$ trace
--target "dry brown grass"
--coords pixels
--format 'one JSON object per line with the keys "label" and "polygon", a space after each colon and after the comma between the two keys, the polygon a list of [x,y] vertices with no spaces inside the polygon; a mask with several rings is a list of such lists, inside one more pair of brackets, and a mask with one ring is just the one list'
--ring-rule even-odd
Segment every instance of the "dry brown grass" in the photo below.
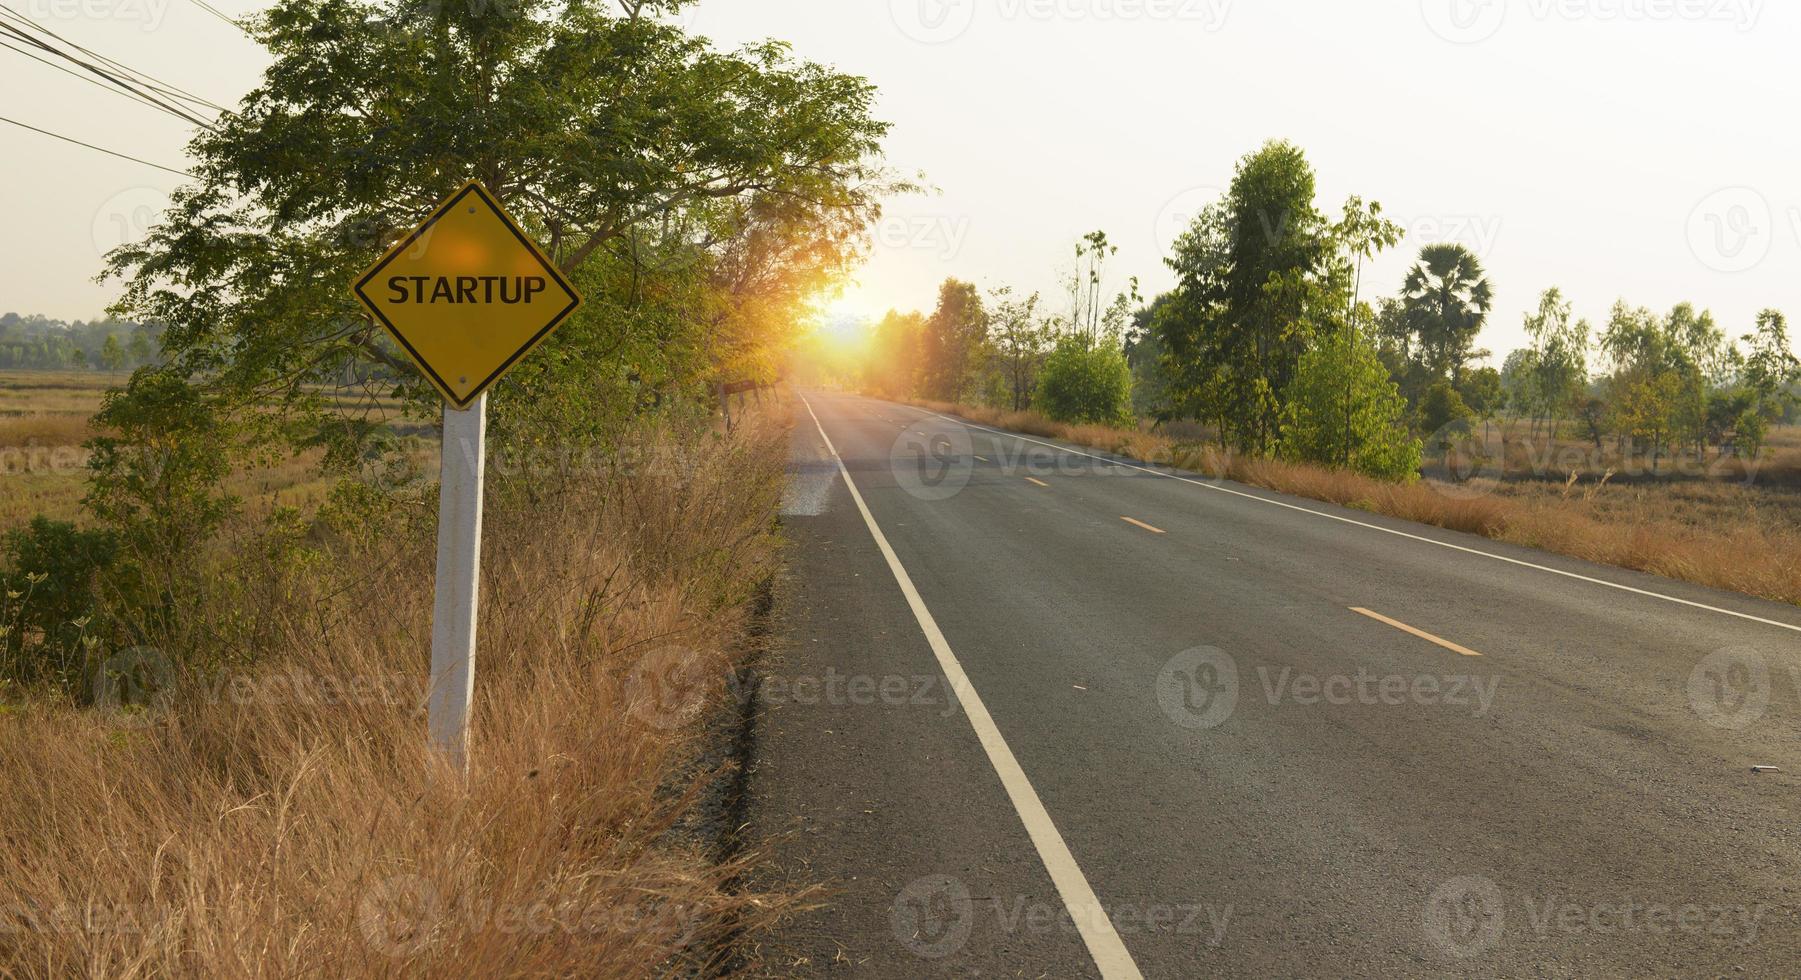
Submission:
{"label": "dry brown grass", "polygon": [[0,448],[49,447],[79,446],[91,436],[92,432],[86,417],[78,414],[57,414],[37,413],[0,418]]}
{"label": "dry brown grass", "polygon": [[142,713],[83,711],[42,702],[0,711],[0,976],[638,976],[715,970],[730,931],[772,914],[769,900],[736,894],[710,845],[676,829],[701,782],[673,775],[690,768],[707,712],[744,645],[755,594],[779,557],[773,527],[786,449],[780,426],[764,420],[720,442],[647,435],[634,474],[588,473],[531,506],[504,494],[489,502],[472,776],[466,783],[427,751],[420,701],[428,649],[433,556],[428,535],[378,539],[338,553],[322,573],[247,576],[239,602],[277,621],[272,645],[209,665],[179,664],[169,702]]}
{"label": "dry brown grass", "polygon": [[1036,415],[919,401],[920,406],[998,428],[1038,435],[1290,494],[1787,603],[1801,604],[1801,495],[1770,475],[1785,473],[1791,456],[1801,457],[1801,433],[1781,429],[1753,483],[1722,478],[1618,485],[1601,474],[1555,472],[1556,480],[1476,480],[1458,487],[1428,480],[1399,485],[1336,469],[1261,458],[1237,457],[1151,431],[1063,425]]}
{"label": "dry brown grass", "polygon": [[[0,533],[40,514],[58,520],[79,519],[88,454],[82,445],[95,434],[90,422],[108,388],[126,381],[124,373],[7,371],[0,373]],[[310,452],[269,465],[234,472],[224,488],[244,501],[246,515],[260,518],[278,507],[294,507],[310,512],[322,502],[333,481],[319,476],[319,452]],[[327,392],[340,406],[370,410],[398,420],[401,407],[395,400],[373,398],[354,388]],[[436,473],[435,447],[409,453],[421,473]]]}

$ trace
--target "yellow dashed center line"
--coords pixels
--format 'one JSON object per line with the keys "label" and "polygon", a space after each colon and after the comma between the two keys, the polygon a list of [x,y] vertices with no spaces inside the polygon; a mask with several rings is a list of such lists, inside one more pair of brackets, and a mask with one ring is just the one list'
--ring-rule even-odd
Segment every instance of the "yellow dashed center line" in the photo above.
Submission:
{"label": "yellow dashed center line", "polygon": [[1375,620],[1449,650],[1467,657],[1480,657],[1484,655],[1406,624],[1364,608],[1351,607],[1351,611]]}
{"label": "yellow dashed center line", "polygon": [[1137,527],[1156,534],[1163,534],[1168,533],[1163,530],[1129,517],[1121,516],[1122,520]]}
{"label": "yellow dashed center line", "polygon": [[1032,477],[1026,477],[1025,479],[1029,482],[1041,487],[1049,487],[1049,484]]}
{"label": "yellow dashed center line", "polygon": [[988,458],[978,455],[977,455],[973,458],[984,463],[989,462]]}

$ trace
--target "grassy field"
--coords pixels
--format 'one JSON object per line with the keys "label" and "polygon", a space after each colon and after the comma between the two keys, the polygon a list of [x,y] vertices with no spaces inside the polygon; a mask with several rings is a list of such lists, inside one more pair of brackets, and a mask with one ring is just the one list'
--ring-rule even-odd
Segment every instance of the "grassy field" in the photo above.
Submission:
{"label": "grassy field", "polygon": [[[126,381],[126,375],[113,376],[103,372],[0,372],[0,510],[0,533],[40,514],[64,521],[78,518],[88,455],[82,444],[95,434],[89,422],[109,387]],[[274,465],[241,471],[228,481],[226,488],[244,501],[246,514],[255,517],[279,507],[313,508],[322,500],[334,481],[317,473],[318,454],[303,454]],[[436,452],[431,440],[413,440],[408,455],[413,468],[430,475],[436,472]],[[378,400],[373,407],[398,417],[399,403]],[[360,392],[350,390],[333,394],[346,403],[360,400]]]}
{"label": "grassy field", "polygon": [[[423,708],[432,608],[433,544],[428,525],[318,535],[316,558],[266,562],[256,547],[234,556],[230,574],[192,582],[205,596],[199,633],[216,633],[252,618],[266,625],[256,648],[194,663],[183,649],[118,651],[130,670],[167,671],[148,710],[87,709],[46,697],[0,707],[0,976],[715,976],[738,930],[762,927],[788,900],[739,892],[733,881],[750,857],[721,856],[719,841],[687,829],[696,801],[721,771],[709,723],[725,705],[780,553],[775,524],[787,455],[786,420],[774,412],[744,418],[731,435],[643,424],[618,448],[634,467],[601,467],[523,491],[491,480],[483,548],[480,674],[467,779],[428,749]],[[31,424],[69,444],[96,388],[9,376],[7,393]],[[309,492],[298,463],[239,475],[242,485],[283,500]],[[9,475],[9,489],[47,478],[46,501],[78,493],[78,474]]]}
{"label": "grassy field", "polygon": [[1428,478],[1411,484],[1392,484],[1337,469],[1220,453],[1200,430],[1159,431],[1064,425],[1035,414],[933,402],[914,404],[998,428],[1063,440],[1126,456],[1360,509],[1788,603],[1801,605],[1801,488],[1790,477],[1801,460],[1801,431],[1789,427],[1772,433],[1770,456],[1754,466],[1730,459],[1671,473],[1667,460],[1659,477],[1623,459],[1595,458],[1591,467],[1579,443],[1509,441],[1509,459],[1532,459],[1531,465],[1479,466],[1463,482]]}

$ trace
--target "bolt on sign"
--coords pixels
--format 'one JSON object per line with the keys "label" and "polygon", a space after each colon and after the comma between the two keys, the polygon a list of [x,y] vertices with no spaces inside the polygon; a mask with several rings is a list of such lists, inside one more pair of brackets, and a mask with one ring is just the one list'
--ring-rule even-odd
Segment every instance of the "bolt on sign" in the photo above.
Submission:
{"label": "bolt on sign", "polygon": [[355,283],[354,293],[365,308],[403,346],[433,386],[455,407],[464,410],[581,306],[581,298],[538,247],[479,182],[471,181],[452,194],[414,231],[391,248]]}

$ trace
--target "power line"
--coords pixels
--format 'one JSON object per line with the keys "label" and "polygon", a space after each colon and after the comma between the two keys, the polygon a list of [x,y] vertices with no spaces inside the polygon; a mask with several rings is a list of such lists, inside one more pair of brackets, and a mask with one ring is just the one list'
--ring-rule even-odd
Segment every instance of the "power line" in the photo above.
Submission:
{"label": "power line", "polygon": [[151,162],[137,157],[91,144],[0,115],[0,122],[4,122],[60,140],[123,159],[192,179],[200,179],[191,173]]}
{"label": "power line", "polygon": [[34,31],[56,40],[113,68],[130,76],[135,81],[171,97],[187,101],[199,106],[222,112],[227,111],[225,107],[197,95],[187,90],[164,81],[78,44],[37,23],[8,7],[0,6],[0,13]]}
{"label": "power line", "polygon": [[193,114],[179,104],[166,101],[146,91],[132,79],[128,79],[69,54],[8,24],[0,23],[0,34],[17,39],[42,51],[54,55],[82,68],[127,93],[147,102],[168,113],[195,125],[210,129],[212,123]]}
{"label": "power line", "polygon": [[[92,58],[116,72],[123,73],[130,81],[171,99],[220,112],[228,111],[224,106],[117,61],[69,40],[6,6],[0,6],[0,16],[10,20],[35,33],[54,40]],[[17,28],[10,28],[9,32],[41,49],[75,63],[96,73],[107,74],[105,69],[84,62],[36,37],[21,34]]]}
{"label": "power line", "polygon": [[247,37],[251,35],[237,20],[225,14],[205,0],[192,0],[195,5],[234,28]]}
{"label": "power line", "polygon": [[[108,83],[65,67],[30,51],[7,42],[4,38],[0,38],[0,47],[10,50],[111,93],[163,112],[187,122],[200,122],[184,111],[175,110],[164,103],[148,97],[128,86]],[[6,25],[0,24],[0,32],[6,32],[8,36],[16,37]],[[199,123],[211,128],[210,124]]]}

